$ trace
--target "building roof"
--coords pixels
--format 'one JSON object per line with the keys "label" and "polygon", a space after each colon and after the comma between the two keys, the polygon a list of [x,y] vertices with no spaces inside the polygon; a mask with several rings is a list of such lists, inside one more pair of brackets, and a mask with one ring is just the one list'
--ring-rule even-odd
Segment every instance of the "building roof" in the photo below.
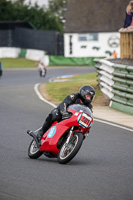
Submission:
{"label": "building roof", "polygon": [[67,10],[66,15],[65,32],[68,33],[96,32],[114,32],[118,31],[121,27],[123,27],[125,16],[125,14],[126,8],[129,2],[129,0],[112,0],[114,1],[108,0],[67,0]]}

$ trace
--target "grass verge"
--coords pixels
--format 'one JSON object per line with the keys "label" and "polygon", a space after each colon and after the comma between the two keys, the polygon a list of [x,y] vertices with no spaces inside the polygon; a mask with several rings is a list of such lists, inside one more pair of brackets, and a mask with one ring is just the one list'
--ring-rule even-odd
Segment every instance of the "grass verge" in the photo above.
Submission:
{"label": "grass verge", "polygon": [[79,89],[81,86],[86,84],[91,85],[95,88],[96,93],[95,98],[95,100],[102,94],[98,86],[97,87],[96,74],[98,73],[90,73],[88,74],[78,75],[72,78],[69,78],[68,81],[62,82],[58,82],[48,83],[44,86],[46,86],[46,91],[51,97],[59,102],[63,101],[66,96],[72,93],[76,93],[80,90]]}
{"label": "grass verge", "polygon": [[13,68],[36,68],[37,66],[37,62],[35,61],[30,60],[23,58],[1,58],[0,60],[2,64],[4,69]]}

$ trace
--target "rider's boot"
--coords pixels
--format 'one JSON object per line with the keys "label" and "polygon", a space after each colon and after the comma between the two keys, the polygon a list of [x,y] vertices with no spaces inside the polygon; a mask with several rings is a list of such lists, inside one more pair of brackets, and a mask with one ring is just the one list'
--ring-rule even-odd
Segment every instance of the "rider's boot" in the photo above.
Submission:
{"label": "rider's boot", "polygon": [[38,141],[42,141],[41,140],[44,134],[49,128],[49,127],[46,122],[42,125],[44,126],[38,131],[37,135]]}
{"label": "rider's boot", "polygon": [[43,133],[42,129],[40,129],[37,134],[38,143],[39,142],[40,142],[43,135]]}

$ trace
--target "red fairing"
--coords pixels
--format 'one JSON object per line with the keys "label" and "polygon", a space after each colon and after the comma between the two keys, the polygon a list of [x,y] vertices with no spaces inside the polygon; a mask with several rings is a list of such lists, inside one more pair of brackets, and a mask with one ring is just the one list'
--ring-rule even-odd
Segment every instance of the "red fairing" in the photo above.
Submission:
{"label": "red fairing", "polygon": [[68,131],[68,127],[66,126],[62,126],[58,123],[57,122],[56,126],[52,126],[44,135],[41,141],[41,145],[40,150],[43,151],[49,151],[53,153],[55,155],[57,155],[59,151],[58,147],[57,149],[57,144],[60,138],[66,131],[67,129]]}
{"label": "red fairing", "polygon": [[[56,156],[58,155],[59,149],[57,148],[57,144],[62,135],[70,128],[73,126],[78,128],[76,129],[84,134],[88,132],[91,127],[93,120],[91,116],[85,113],[81,112],[80,112],[73,110],[68,109],[68,111],[72,113],[73,114],[71,118],[67,119],[64,120],[58,123],[57,122],[52,125],[49,130],[45,133],[43,137],[42,137],[40,150],[43,151],[48,151],[52,153]],[[80,131],[79,129],[80,127]]]}

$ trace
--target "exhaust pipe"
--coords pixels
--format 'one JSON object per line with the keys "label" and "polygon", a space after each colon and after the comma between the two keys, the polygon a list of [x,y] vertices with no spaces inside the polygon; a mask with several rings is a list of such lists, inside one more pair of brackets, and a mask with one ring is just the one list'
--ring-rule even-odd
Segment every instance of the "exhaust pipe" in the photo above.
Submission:
{"label": "exhaust pipe", "polygon": [[37,145],[38,149],[40,149],[41,144],[39,143],[37,137],[32,131],[28,130],[27,129],[27,134],[31,136],[31,138],[32,136],[35,141]]}

